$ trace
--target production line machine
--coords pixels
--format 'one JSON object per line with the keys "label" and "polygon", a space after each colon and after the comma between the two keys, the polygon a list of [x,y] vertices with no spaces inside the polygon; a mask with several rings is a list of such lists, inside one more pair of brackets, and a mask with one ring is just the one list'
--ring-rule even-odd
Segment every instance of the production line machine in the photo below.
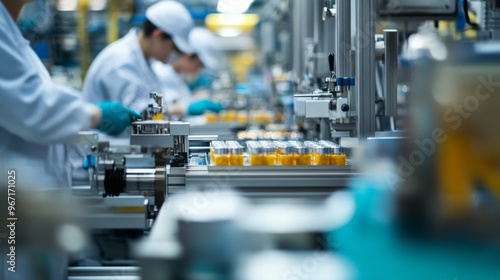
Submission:
{"label": "production line machine", "polygon": [[[303,118],[307,121],[315,121],[319,123],[318,139],[334,139],[338,141],[342,138],[375,136],[375,131],[394,131],[397,114],[398,36],[398,31],[394,29],[385,29],[382,35],[376,35],[375,30],[372,26],[375,19],[374,14],[383,15],[383,8],[376,9],[371,2],[357,8],[357,26],[364,27],[351,30],[351,11],[353,4],[347,0],[340,0],[334,5],[326,0],[321,17],[324,22],[331,18],[335,18],[335,48],[327,51],[335,51],[327,56],[330,76],[316,76],[311,80],[323,80],[314,86],[302,87],[294,96],[294,111],[297,116]],[[375,61],[383,61],[384,66],[383,81],[383,89],[379,89],[383,104],[381,112],[375,112]],[[306,80],[315,74],[308,69],[316,69],[325,62],[314,60],[306,68]],[[325,38],[320,38],[316,40],[318,46]],[[351,43],[353,37],[356,37],[356,44]],[[311,56],[320,56],[312,51]],[[318,30],[319,22],[314,27]],[[323,73],[316,71],[316,75]],[[316,47],[313,43],[312,50]]]}
{"label": "production line machine", "polygon": [[349,103],[350,104],[351,89],[355,84],[355,77],[337,77],[335,69],[335,56],[331,52],[328,57],[329,65],[331,76],[325,79],[326,86],[309,94],[301,93],[295,95],[294,106],[295,114],[300,117],[304,117],[307,119],[320,119],[320,138],[325,139],[345,137],[350,137],[355,135],[356,125],[355,127],[356,119],[351,115]]}
{"label": "production line machine", "polygon": [[74,193],[84,200],[85,204],[92,209],[88,213],[87,219],[92,228],[149,228],[157,214],[167,199],[172,195],[188,191],[233,190],[252,197],[326,197],[336,190],[345,188],[355,175],[351,165],[330,165],[286,166],[282,165],[268,166],[235,166],[189,165],[190,150],[195,151],[195,157],[206,157],[207,163],[209,156],[205,153],[199,153],[200,149],[208,148],[208,141],[217,139],[213,136],[189,136],[189,123],[158,120],[146,120],[133,123],[129,146],[119,147],[109,146],[109,142],[98,142],[96,135],[86,135],[87,139],[93,139],[90,145],[92,153],[84,159],[84,167],[90,171],[90,188],[75,189]]}

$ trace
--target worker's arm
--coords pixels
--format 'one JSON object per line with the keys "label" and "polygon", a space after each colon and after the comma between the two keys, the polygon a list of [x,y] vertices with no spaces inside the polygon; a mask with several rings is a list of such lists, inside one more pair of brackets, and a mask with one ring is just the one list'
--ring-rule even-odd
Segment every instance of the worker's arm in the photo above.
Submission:
{"label": "worker's arm", "polygon": [[219,113],[223,108],[223,106],[219,103],[214,102],[207,99],[201,99],[203,100],[198,100],[191,102],[187,109],[188,114],[194,116],[201,115],[208,111]]}
{"label": "worker's arm", "polygon": [[[132,67],[129,65],[123,65],[118,67],[103,77],[99,77],[98,83],[101,89],[103,90],[110,101],[116,101],[121,103],[132,110],[141,113],[148,108],[148,104],[153,100],[149,98],[150,89],[146,88],[145,84],[150,85],[155,83],[150,81],[151,77],[146,76],[146,74],[137,72],[136,67]],[[157,92],[161,89],[158,89]]]}
{"label": "worker's arm", "polygon": [[83,102],[77,94],[68,89],[54,85],[50,80],[42,76],[49,73],[41,71],[41,63],[31,51],[27,42],[20,40],[14,40],[15,36],[6,31],[0,31],[0,126],[14,134],[32,142],[40,143],[71,142],[77,132],[96,126],[100,119],[100,111],[97,107]]}

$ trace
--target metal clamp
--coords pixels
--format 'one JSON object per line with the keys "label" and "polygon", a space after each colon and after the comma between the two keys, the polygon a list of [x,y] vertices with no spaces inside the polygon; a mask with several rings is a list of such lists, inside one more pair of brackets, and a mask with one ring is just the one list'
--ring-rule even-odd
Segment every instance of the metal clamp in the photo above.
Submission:
{"label": "metal clamp", "polygon": [[164,113],[163,102],[163,96],[153,92],[150,93],[150,98],[151,98],[155,101],[154,103],[149,105],[148,108],[148,115],[146,119],[153,119],[153,116],[156,116]]}

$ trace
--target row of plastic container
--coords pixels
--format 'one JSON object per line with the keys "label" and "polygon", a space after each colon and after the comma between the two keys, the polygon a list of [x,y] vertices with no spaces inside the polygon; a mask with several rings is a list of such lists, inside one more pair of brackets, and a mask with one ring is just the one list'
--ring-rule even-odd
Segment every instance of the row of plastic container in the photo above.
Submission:
{"label": "row of plastic container", "polygon": [[211,141],[210,151],[211,149],[210,155],[211,163],[218,166],[240,166],[244,165],[244,147],[236,141],[226,141],[228,142],[220,141]]}
{"label": "row of plastic container", "polygon": [[249,120],[253,123],[267,123],[272,122],[275,117],[275,114],[269,111],[261,110],[253,110],[249,112],[247,111],[227,110],[223,110],[222,112],[216,113],[209,112],[204,115],[208,123],[209,122],[236,122],[245,123]]}
{"label": "row of plastic container", "polygon": [[[321,141],[317,142],[309,141],[304,142],[296,141],[248,141],[246,143],[248,154],[248,163],[251,165],[346,165],[346,156],[339,145],[329,141]],[[211,161],[213,165],[222,166],[239,166],[244,165],[244,147],[236,141],[213,141],[211,144]]]}

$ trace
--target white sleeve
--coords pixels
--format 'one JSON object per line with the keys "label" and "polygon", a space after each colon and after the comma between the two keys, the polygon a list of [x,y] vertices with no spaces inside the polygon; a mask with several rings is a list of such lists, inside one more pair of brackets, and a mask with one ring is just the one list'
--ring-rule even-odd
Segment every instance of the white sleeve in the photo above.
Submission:
{"label": "white sleeve", "polygon": [[43,66],[34,53],[24,42],[15,41],[7,31],[0,30],[0,116],[0,126],[12,133],[28,141],[42,144],[55,143],[70,143],[78,131],[89,129],[91,117],[91,108],[76,94],[69,89],[56,86],[50,79]]}
{"label": "white sleeve", "polygon": [[122,66],[114,69],[104,77],[100,77],[98,80],[99,85],[102,90],[107,93],[111,101],[116,101],[121,103],[126,107],[140,113],[147,109],[149,103],[152,101],[149,97],[150,90],[144,86],[145,80],[141,79],[140,73],[137,73],[137,70],[127,65]]}

